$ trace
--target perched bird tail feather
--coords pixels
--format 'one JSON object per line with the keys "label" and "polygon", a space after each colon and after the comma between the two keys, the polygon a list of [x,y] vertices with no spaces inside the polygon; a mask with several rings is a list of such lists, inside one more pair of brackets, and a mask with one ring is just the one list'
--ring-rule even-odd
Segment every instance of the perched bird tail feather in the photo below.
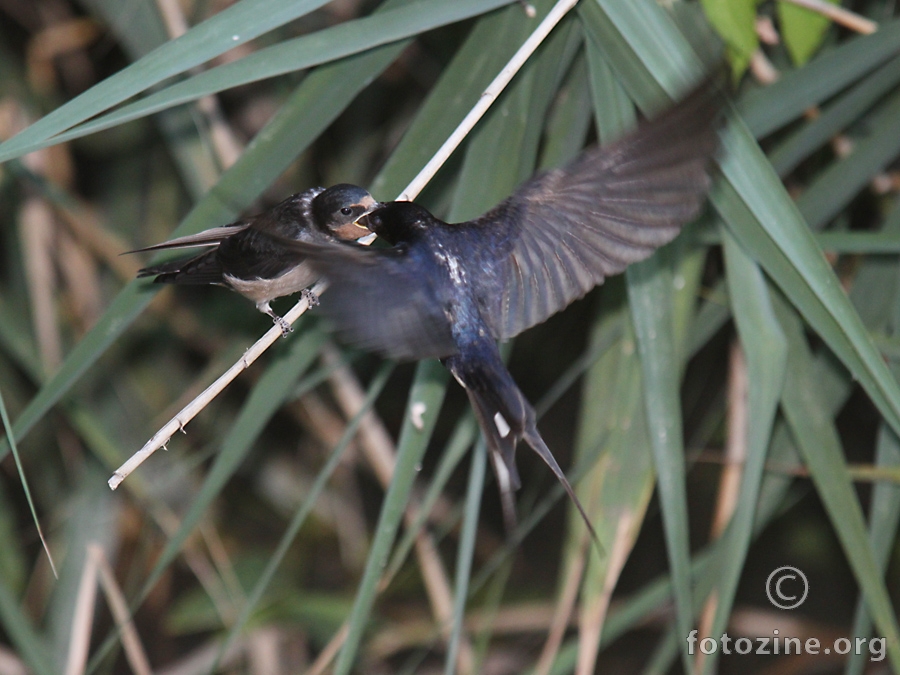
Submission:
{"label": "perched bird tail feather", "polygon": [[139,278],[157,275],[153,283],[176,283],[182,285],[198,285],[223,284],[223,270],[222,265],[217,256],[217,248],[189,258],[184,258],[141,269],[137,274]]}

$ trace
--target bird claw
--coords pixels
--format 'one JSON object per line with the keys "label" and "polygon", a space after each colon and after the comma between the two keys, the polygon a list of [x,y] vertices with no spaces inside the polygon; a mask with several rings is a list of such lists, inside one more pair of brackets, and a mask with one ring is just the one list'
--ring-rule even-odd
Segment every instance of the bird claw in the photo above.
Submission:
{"label": "bird claw", "polygon": [[277,316],[273,316],[273,323],[278,326],[279,326],[282,332],[282,338],[288,338],[289,334],[293,332],[293,328],[289,322],[287,322],[283,317]]}
{"label": "bird claw", "polygon": [[317,294],[310,289],[306,288],[301,291],[302,295],[306,298],[309,306],[312,307],[319,306],[320,302]]}

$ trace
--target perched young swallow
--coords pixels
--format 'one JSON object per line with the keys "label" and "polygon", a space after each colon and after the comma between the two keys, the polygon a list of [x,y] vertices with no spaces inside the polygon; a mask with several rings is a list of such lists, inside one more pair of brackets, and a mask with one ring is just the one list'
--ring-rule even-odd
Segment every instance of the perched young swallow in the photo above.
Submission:
{"label": "perched young swallow", "polygon": [[675,237],[683,225],[696,217],[704,204],[710,183],[709,168],[719,145],[717,123],[723,103],[713,84],[705,83],[673,107],[615,143],[587,150],[568,166],[536,175],[491,211],[471,221],[449,225],[411,201],[386,203],[365,217],[369,228],[392,244],[391,248],[371,249],[360,246],[298,242],[290,245],[330,281],[330,290],[323,308],[348,341],[397,359],[439,358],[465,389],[485,437],[500,490],[507,528],[515,524],[513,491],[521,485],[515,462],[515,446],[523,439],[550,467],[594,533],[585,511],[536,427],[535,413],[502,362],[496,340],[507,340],[556,313],[610,276],[643,259]]}
{"label": "perched young swallow", "polygon": [[269,303],[273,299],[300,291],[309,292],[311,304],[317,304],[317,300],[308,289],[320,275],[303,262],[303,256],[282,245],[282,240],[314,241],[355,240],[370,232],[358,221],[378,205],[367,191],[354,185],[340,184],[327,189],[314,188],[293,195],[265,212],[240,221],[137,250],[129,253],[167,249],[209,246],[213,248],[197,255],[141,269],[137,277],[157,276],[153,282],[189,285],[221,285],[236,291],[254,302],[258,310],[270,316],[286,336],[292,329],[290,324],[272,310]]}

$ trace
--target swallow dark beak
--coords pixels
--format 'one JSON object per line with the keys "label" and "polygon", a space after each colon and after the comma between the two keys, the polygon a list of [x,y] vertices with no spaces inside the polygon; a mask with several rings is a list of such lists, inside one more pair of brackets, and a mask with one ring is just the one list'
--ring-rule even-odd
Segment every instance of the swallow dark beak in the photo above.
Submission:
{"label": "swallow dark beak", "polygon": [[371,205],[367,205],[367,209],[361,217],[354,223],[359,227],[369,231],[373,231],[369,224],[369,214],[381,207],[383,204],[373,200]]}

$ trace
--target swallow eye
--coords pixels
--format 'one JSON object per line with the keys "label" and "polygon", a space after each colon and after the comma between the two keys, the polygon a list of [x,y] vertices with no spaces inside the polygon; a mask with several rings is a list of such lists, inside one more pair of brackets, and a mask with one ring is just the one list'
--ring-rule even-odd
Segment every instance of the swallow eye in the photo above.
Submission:
{"label": "swallow eye", "polygon": [[342,207],[340,211],[344,216],[348,216],[352,214],[353,213],[353,209],[349,207]]}

